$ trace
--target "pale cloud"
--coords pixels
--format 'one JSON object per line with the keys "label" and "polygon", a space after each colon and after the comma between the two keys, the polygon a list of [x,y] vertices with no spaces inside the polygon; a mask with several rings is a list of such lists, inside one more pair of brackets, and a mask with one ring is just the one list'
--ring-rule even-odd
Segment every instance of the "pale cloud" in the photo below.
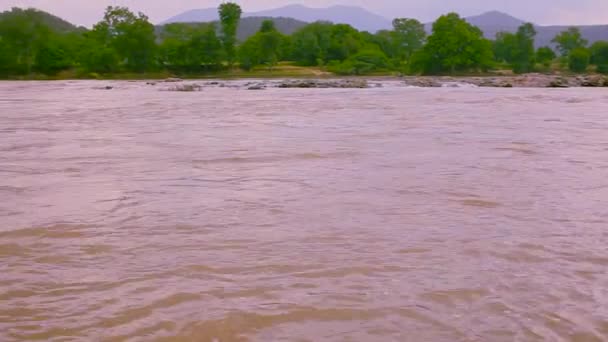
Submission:
{"label": "pale cloud", "polygon": [[[425,21],[429,21],[446,12],[455,11],[465,15],[472,15],[491,10],[500,10],[525,20],[545,25],[552,24],[608,24],[608,0],[439,0],[294,0],[239,0],[238,3],[247,11],[261,10],[289,4],[298,3],[313,7],[323,7],[337,4],[359,6],[389,18],[396,17],[413,17]],[[215,7],[222,1],[216,0],[0,0],[0,11],[14,7],[33,7],[43,9],[79,25],[90,26],[101,18],[105,7],[111,5],[127,6],[134,11],[145,12],[155,24],[188,9]]]}

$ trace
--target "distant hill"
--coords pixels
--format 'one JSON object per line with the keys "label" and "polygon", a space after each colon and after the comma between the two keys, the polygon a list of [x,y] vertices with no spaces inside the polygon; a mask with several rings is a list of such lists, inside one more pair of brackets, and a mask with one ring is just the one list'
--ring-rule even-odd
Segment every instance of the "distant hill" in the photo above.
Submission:
{"label": "distant hill", "polygon": [[53,30],[57,32],[64,33],[77,31],[86,30],[86,29],[82,27],[78,27],[72,24],[65,20],[46,12],[31,8],[29,9],[13,8],[9,11],[0,12],[0,21],[5,20],[13,16],[24,15],[30,18],[31,21],[38,22],[42,23],[49,27]]}
{"label": "distant hill", "polygon": [[[262,17],[247,17],[241,19],[237,33],[237,38],[239,41],[243,41],[258,32],[263,21],[268,19],[274,21],[276,29],[283,34],[290,35],[308,23],[290,18],[286,18],[278,17],[280,18]],[[163,28],[166,24],[156,26],[156,32],[159,37],[163,30]],[[198,22],[185,22],[185,24],[201,24]],[[219,28],[219,24],[216,20],[211,22],[217,25],[215,26]]]}
{"label": "distant hill", "polygon": [[[519,26],[526,22],[525,21],[501,12],[495,11],[491,11],[475,16],[464,18],[470,23],[480,28],[484,33],[485,37],[492,40],[496,38],[496,34],[500,32],[516,32]],[[537,32],[535,43],[536,47],[545,46],[555,46],[551,41],[557,34],[566,30],[571,26],[546,26],[534,25]],[[584,38],[588,40],[591,44],[599,40],[608,40],[608,25],[595,25],[591,26],[578,26]],[[427,32],[431,33],[432,27],[432,23],[426,23]]]}
{"label": "distant hill", "polygon": [[[553,46],[552,39],[558,34],[566,30],[572,26],[535,26],[537,31],[536,43],[537,47],[542,46]],[[608,41],[608,25],[591,25],[589,26],[577,26],[581,31],[582,36],[589,41],[589,45],[597,41],[602,40]]]}
{"label": "distant hill", "polygon": [[260,30],[260,28],[263,21],[268,19],[273,20],[278,31],[284,34],[289,35],[293,34],[295,31],[308,24],[305,22],[291,18],[277,17],[246,17],[241,20],[237,33],[237,37],[239,41],[243,41]]}
{"label": "distant hill", "polygon": [[[383,29],[387,29],[391,27],[391,20],[358,7],[350,6],[335,6],[324,8],[312,8],[301,5],[290,5],[283,7],[264,11],[243,13],[243,17],[255,17],[292,18],[303,22],[326,21],[349,24],[358,29],[373,32]],[[163,24],[175,22],[207,22],[219,20],[216,7],[211,9],[205,9],[191,10],[170,18],[163,22]]]}
{"label": "distant hill", "polygon": [[[238,35],[241,41],[256,32],[263,18],[274,18],[280,31],[287,34],[291,33],[307,23],[321,20],[349,24],[357,29],[373,32],[383,29],[391,29],[391,20],[375,14],[359,7],[347,6],[335,6],[324,8],[312,8],[300,5],[291,5],[275,9],[257,12],[244,13]],[[495,10],[481,14],[464,18],[470,23],[480,28],[488,39],[495,39],[497,33],[502,31],[507,32],[516,32],[517,28],[526,21]],[[178,22],[209,22],[218,20],[217,8],[211,8],[188,11],[166,20],[165,23]],[[536,46],[552,46],[551,40],[559,33],[565,30],[570,26],[543,26],[535,25],[537,31]],[[579,26],[584,37],[591,43],[600,40],[608,40],[608,25],[595,25],[593,26]],[[432,29],[432,22],[424,25],[429,33]]]}

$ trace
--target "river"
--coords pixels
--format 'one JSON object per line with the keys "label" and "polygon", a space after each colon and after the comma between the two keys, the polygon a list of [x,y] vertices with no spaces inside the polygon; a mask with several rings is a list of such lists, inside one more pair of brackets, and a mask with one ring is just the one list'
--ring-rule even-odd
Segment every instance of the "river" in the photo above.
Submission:
{"label": "river", "polygon": [[607,341],[608,335],[608,91],[600,89],[554,89],[410,88],[391,83],[371,89],[273,89],[251,91],[236,87],[208,87],[199,92],[171,92],[140,82],[69,81],[65,82],[0,82],[0,341],[105,341]]}

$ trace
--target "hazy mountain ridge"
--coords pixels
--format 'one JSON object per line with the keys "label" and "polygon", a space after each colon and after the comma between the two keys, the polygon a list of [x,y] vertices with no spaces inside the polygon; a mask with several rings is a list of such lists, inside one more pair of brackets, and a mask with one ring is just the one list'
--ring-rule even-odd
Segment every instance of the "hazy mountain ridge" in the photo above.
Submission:
{"label": "hazy mountain ridge", "polygon": [[[283,7],[262,11],[243,13],[243,18],[252,17],[276,17],[291,18],[308,23],[316,21],[330,21],[336,23],[345,23],[362,30],[373,32],[383,29],[387,29],[391,27],[391,20],[371,12],[359,7],[349,6],[333,6],[325,8],[313,8],[300,5],[289,5]],[[177,22],[209,22],[218,20],[218,16],[217,9],[213,8],[207,9],[198,9],[188,11],[170,18],[161,23],[162,24]]]}
{"label": "hazy mountain ridge", "polygon": [[[246,17],[241,19],[237,32],[237,39],[242,42],[260,30],[263,21],[269,19],[273,20],[278,31],[289,36],[302,27],[308,24],[308,23],[291,18],[277,17]],[[157,35],[160,34],[166,24],[156,26]],[[185,24],[200,24],[200,22],[185,22]],[[215,24],[219,31],[219,23],[215,21],[210,22]]]}
{"label": "hazy mountain ridge", "polygon": [[[274,9],[256,12],[244,13],[243,26],[248,27],[240,30],[239,39],[245,39],[257,31],[256,25],[250,26],[247,17],[293,18],[302,23],[308,23],[321,20],[349,24],[358,29],[373,32],[383,29],[391,29],[391,20],[378,15],[361,8],[352,6],[335,6],[324,8],[311,8],[300,5],[290,5]],[[515,32],[520,25],[526,21],[498,11],[490,11],[479,15],[467,17],[467,21],[480,28],[488,39],[495,39],[497,33],[502,31]],[[168,19],[163,23],[176,22],[206,22],[218,20],[217,8],[209,9],[191,10]],[[538,33],[536,39],[536,47],[552,45],[551,41],[556,35],[571,26],[563,25],[547,26],[535,25]],[[592,25],[590,26],[579,26],[584,37],[591,43],[600,40],[608,40],[608,25]],[[432,29],[432,23],[426,23],[426,29],[430,33]],[[292,33],[284,29],[278,28],[282,33]]]}
{"label": "hazy mountain ridge", "polygon": [[32,8],[25,9],[17,8],[12,8],[11,10],[0,12],[0,21],[8,19],[13,16],[21,14],[25,14],[32,18],[35,21],[40,22],[44,24],[53,30],[57,32],[66,32],[81,31],[86,29],[82,27],[78,27],[67,21],[63,19],[44,11]]}

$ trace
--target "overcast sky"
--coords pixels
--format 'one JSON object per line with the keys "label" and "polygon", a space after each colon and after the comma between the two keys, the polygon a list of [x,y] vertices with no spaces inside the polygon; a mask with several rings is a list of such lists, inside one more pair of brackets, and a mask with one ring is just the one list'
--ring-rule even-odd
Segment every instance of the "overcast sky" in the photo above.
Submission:
{"label": "overcast sky", "polygon": [[[429,21],[446,12],[455,11],[465,16],[478,14],[490,10],[500,10],[522,19],[543,25],[556,24],[608,24],[608,0],[239,0],[238,2],[246,12],[267,9],[297,3],[313,7],[323,7],[336,4],[360,6],[391,19],[396,16],[417,18],[423,21]],[[221,1],[213,0],[0,0],[0,11],[16,7],[34,7],[48,11],[78,25],[90,26],[101,18],[104,8],[109,5],[120,5],[127,6],[136,12],[141,11],[148,15],[153,23],[157,23],[186,10],[200,8],[216,7]]]}

